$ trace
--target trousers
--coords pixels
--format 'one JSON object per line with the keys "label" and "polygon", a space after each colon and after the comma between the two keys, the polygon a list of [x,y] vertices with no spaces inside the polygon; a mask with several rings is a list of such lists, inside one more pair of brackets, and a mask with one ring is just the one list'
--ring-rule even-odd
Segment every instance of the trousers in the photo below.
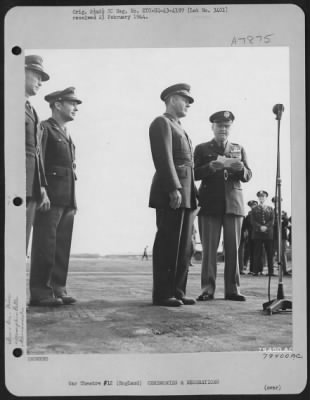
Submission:
{"label": "trousers", "polygon": [[223,226],[224,250],[225,265],[224,268],[224,287],[225,295],[238,294],[240,285],[238,250],[240,245],[241,229],[243,217],[229,214],[221,216],[212,216],[198,215],[201,241],[203,253],[202,256],[201,283],[202,295],[207,294],[214,295],[216,287],[217,267],[217,254],[222,228]]}
{"label": "trousers", "polygon": [[53,296],[61,296],[66,294],[66,284],[68,272],[73,226],[75,210],[71,208],[58,207],[52,206],[47,212],[37,212],[33,228],[33,235],[31,257],[30,280],[30,293],[31,299],[40,299]]}
{"label": "trousers", "polygon": [[32,227],[34,222],[37,204],[37,201],[30,197],[27,197],[26,200],[26,254],[27,254],[29,243],[31,232]]}
{"label": "trousers", "polygon": [[256,273],[261,272],[263,269],[263,263],[262,259],[263,247],[264,247],[266,253],[267,259],[268,269],[268,273],[271,274],[273,273],[273,239],[256,239],[255,237],[254,242],[254,271],[252,272]]}
{"label": "trousers", "polygon": [[153,247],[153,302],[158,301],[172,297],[180,298],[185,297],[189,265],[191,257],[191,250],[192,228],[195,215],[194,210],[182,208],[174,210],[169,207],[164,209],[156,209],[156,217],[157,231]]}
{"label": "trousers", "polygon": [[249,267],[249,271],[252,272],[253,272],[253,268],[254,252],[254,242],[252,238],[250,237],[249,236],[245,247],[244,256],[244,265],[247,266],[248,260],[250,264]]}

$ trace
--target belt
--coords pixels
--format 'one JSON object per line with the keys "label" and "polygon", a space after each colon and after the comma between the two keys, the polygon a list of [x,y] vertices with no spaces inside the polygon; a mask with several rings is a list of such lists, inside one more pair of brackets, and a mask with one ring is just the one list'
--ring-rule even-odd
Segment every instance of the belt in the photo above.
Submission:
{"label": "belt", "polygon": [[175,164],[175,166],[180,167],[186,166],[193,167],[194,165],[192,161],[183,161],[177,162],[179,161],[174,160]]}
{"label": "belt", "polygon": [[224,169],[223,172],[223,176],[225,181],[227,181],[229,177],[234,175],[234,173],[232,172],[230,172],[226,169]]}

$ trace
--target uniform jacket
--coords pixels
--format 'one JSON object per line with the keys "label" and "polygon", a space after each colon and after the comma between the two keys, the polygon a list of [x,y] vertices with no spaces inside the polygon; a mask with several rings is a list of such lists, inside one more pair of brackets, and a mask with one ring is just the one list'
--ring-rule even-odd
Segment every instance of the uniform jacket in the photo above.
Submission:
{"label": "uniform jacket", "polygon": [[51,118],[41,123],[43,124],[44,130],[42,141],[42,150],[43,154],[46,177],[48,185],[47,192],[52,206],[71,207],[76,209],[75,186],[76,175],[75,172],[75,147],[71,139],[67,137],[65,133],[53,118]]}
{"label": "uniform jacket", "polygon": [[34,109],[29,109],[26,105],[25,112],[25,135],[26,157],[26,196],[40,201],[41,195],[41,186],[47,186],[41,152],[41,140],[43,131],[38,117]]}
{"label": "uniform jacket", "polygon": [[[274,221],[274,212],[273,208],[269,206],[264,206],[258,205],[252,209],[251,218],[251,222],[253,227],[252,234],[252,239],[273,239]],[[262,226],[267,226],[267,232],[261,232],[260,227]]]}
{"label": "uniform jacket", "polygon": [[248,237],[251,238],[252,234],[252,228],[251,217],[252,211],[250,210],[244,219],[243,226],[244,224],[244,228],[248,233]]}
{"label": "uniform jacket", "polygon": [[169,192],[179,189],[182,196],[181,207],[193,209],[197,208],[197,190],[194,183],[193,164],[193,154],[191,142],[181,125],[169,114],[165,114],[156,118],[152,123],[149,130],[150,141],[152,156],[156,171],[152,182],[149,201],[149,206],[153,208],[164,208],[169,207]]}
{"label": "uniform jacket", "polygon": [[[201,207],[200,214],[207,215],[217,215],[232,214],[242,216],[244,215],[244,205],[241,181],[246,182],[250,180],[252,173],[248,165],[247,157],[243,147],[235,143],[227,142],[224,151],[219,147],[213,138],[211,141],[200,144],[195,148],[194,157],[195,180],[201,180],[201,184],[199,190],[199,204]],[[219,155],[231,158],[237,158],[244,163],[244,167],[242,171],[235,171],[224,170],[213,172],[209,165],[211,161],[216,160]]]}
{"label": "uniform jacket", "polygon": [[251,215],[251,211],[249,211],[249,212],[245,217],[243,220],[242,224],[241,233],[241,240],[244,241],[252,240],[252,234]]}
{"label": "uniform jacket", "polygon": [[[281,215],[281,226],[282,232],[281,237],[282,235],[282,240],[288,240],[289,236],[289,218],[286,216]],[[274,221],[274,239],[277,240],[278,230],[277,225],[277,220],[275,210],[274,211],[275,218]]]}

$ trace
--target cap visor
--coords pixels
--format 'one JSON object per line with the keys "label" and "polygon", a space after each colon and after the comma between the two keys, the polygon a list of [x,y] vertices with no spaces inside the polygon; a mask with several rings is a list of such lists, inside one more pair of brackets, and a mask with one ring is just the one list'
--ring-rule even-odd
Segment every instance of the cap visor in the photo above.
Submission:
{"label": "cap visor", "polygon": [[38,68],[35,66],[27,66],[27,64],[25,68],[31,70],[38,72],[41,76],[42,81],[48,81],[50,78],[50,76],[40,68]]}
{"label": "cap visor", "polygon": [[183,97],[188,99],[190,104],[192,104],[194,101],[195,100],[191,97],[182,93],[175,93],[178,94]]}
{"label": "cap visor", "polygon": [[41,72],[42,80],[43,81],[48,81],[50,78],[50,76],[46,73],[45,72]]}
{"label": "cap visor", "polygon": [[65,97],[64,96],[63,101],[67,101],[76,102],[78,104],[82,104],[82,101],[74,97]]}

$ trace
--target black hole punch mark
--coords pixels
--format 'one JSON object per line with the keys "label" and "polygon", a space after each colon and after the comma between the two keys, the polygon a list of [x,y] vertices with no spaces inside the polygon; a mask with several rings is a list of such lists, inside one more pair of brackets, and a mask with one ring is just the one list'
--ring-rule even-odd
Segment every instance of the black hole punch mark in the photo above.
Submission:
{"label": "black hole punch mark", "polygon": [[22,198],[18,197],[15,197],[13,200],[13,204],[16,206],[20,206],[23,202]]}
{"label": "black hole punch mark", "polygon": [[15,55],[20,55],[22,51],[22,49],[18,46],[14,46],[11,51],[13,51],[11,52]]}
{"label": "black hole punch mark", "polygon": [[20,348],[15,348],[13,351],[13,355],[17,358],[21,357],[23,353],[22,349]]}

